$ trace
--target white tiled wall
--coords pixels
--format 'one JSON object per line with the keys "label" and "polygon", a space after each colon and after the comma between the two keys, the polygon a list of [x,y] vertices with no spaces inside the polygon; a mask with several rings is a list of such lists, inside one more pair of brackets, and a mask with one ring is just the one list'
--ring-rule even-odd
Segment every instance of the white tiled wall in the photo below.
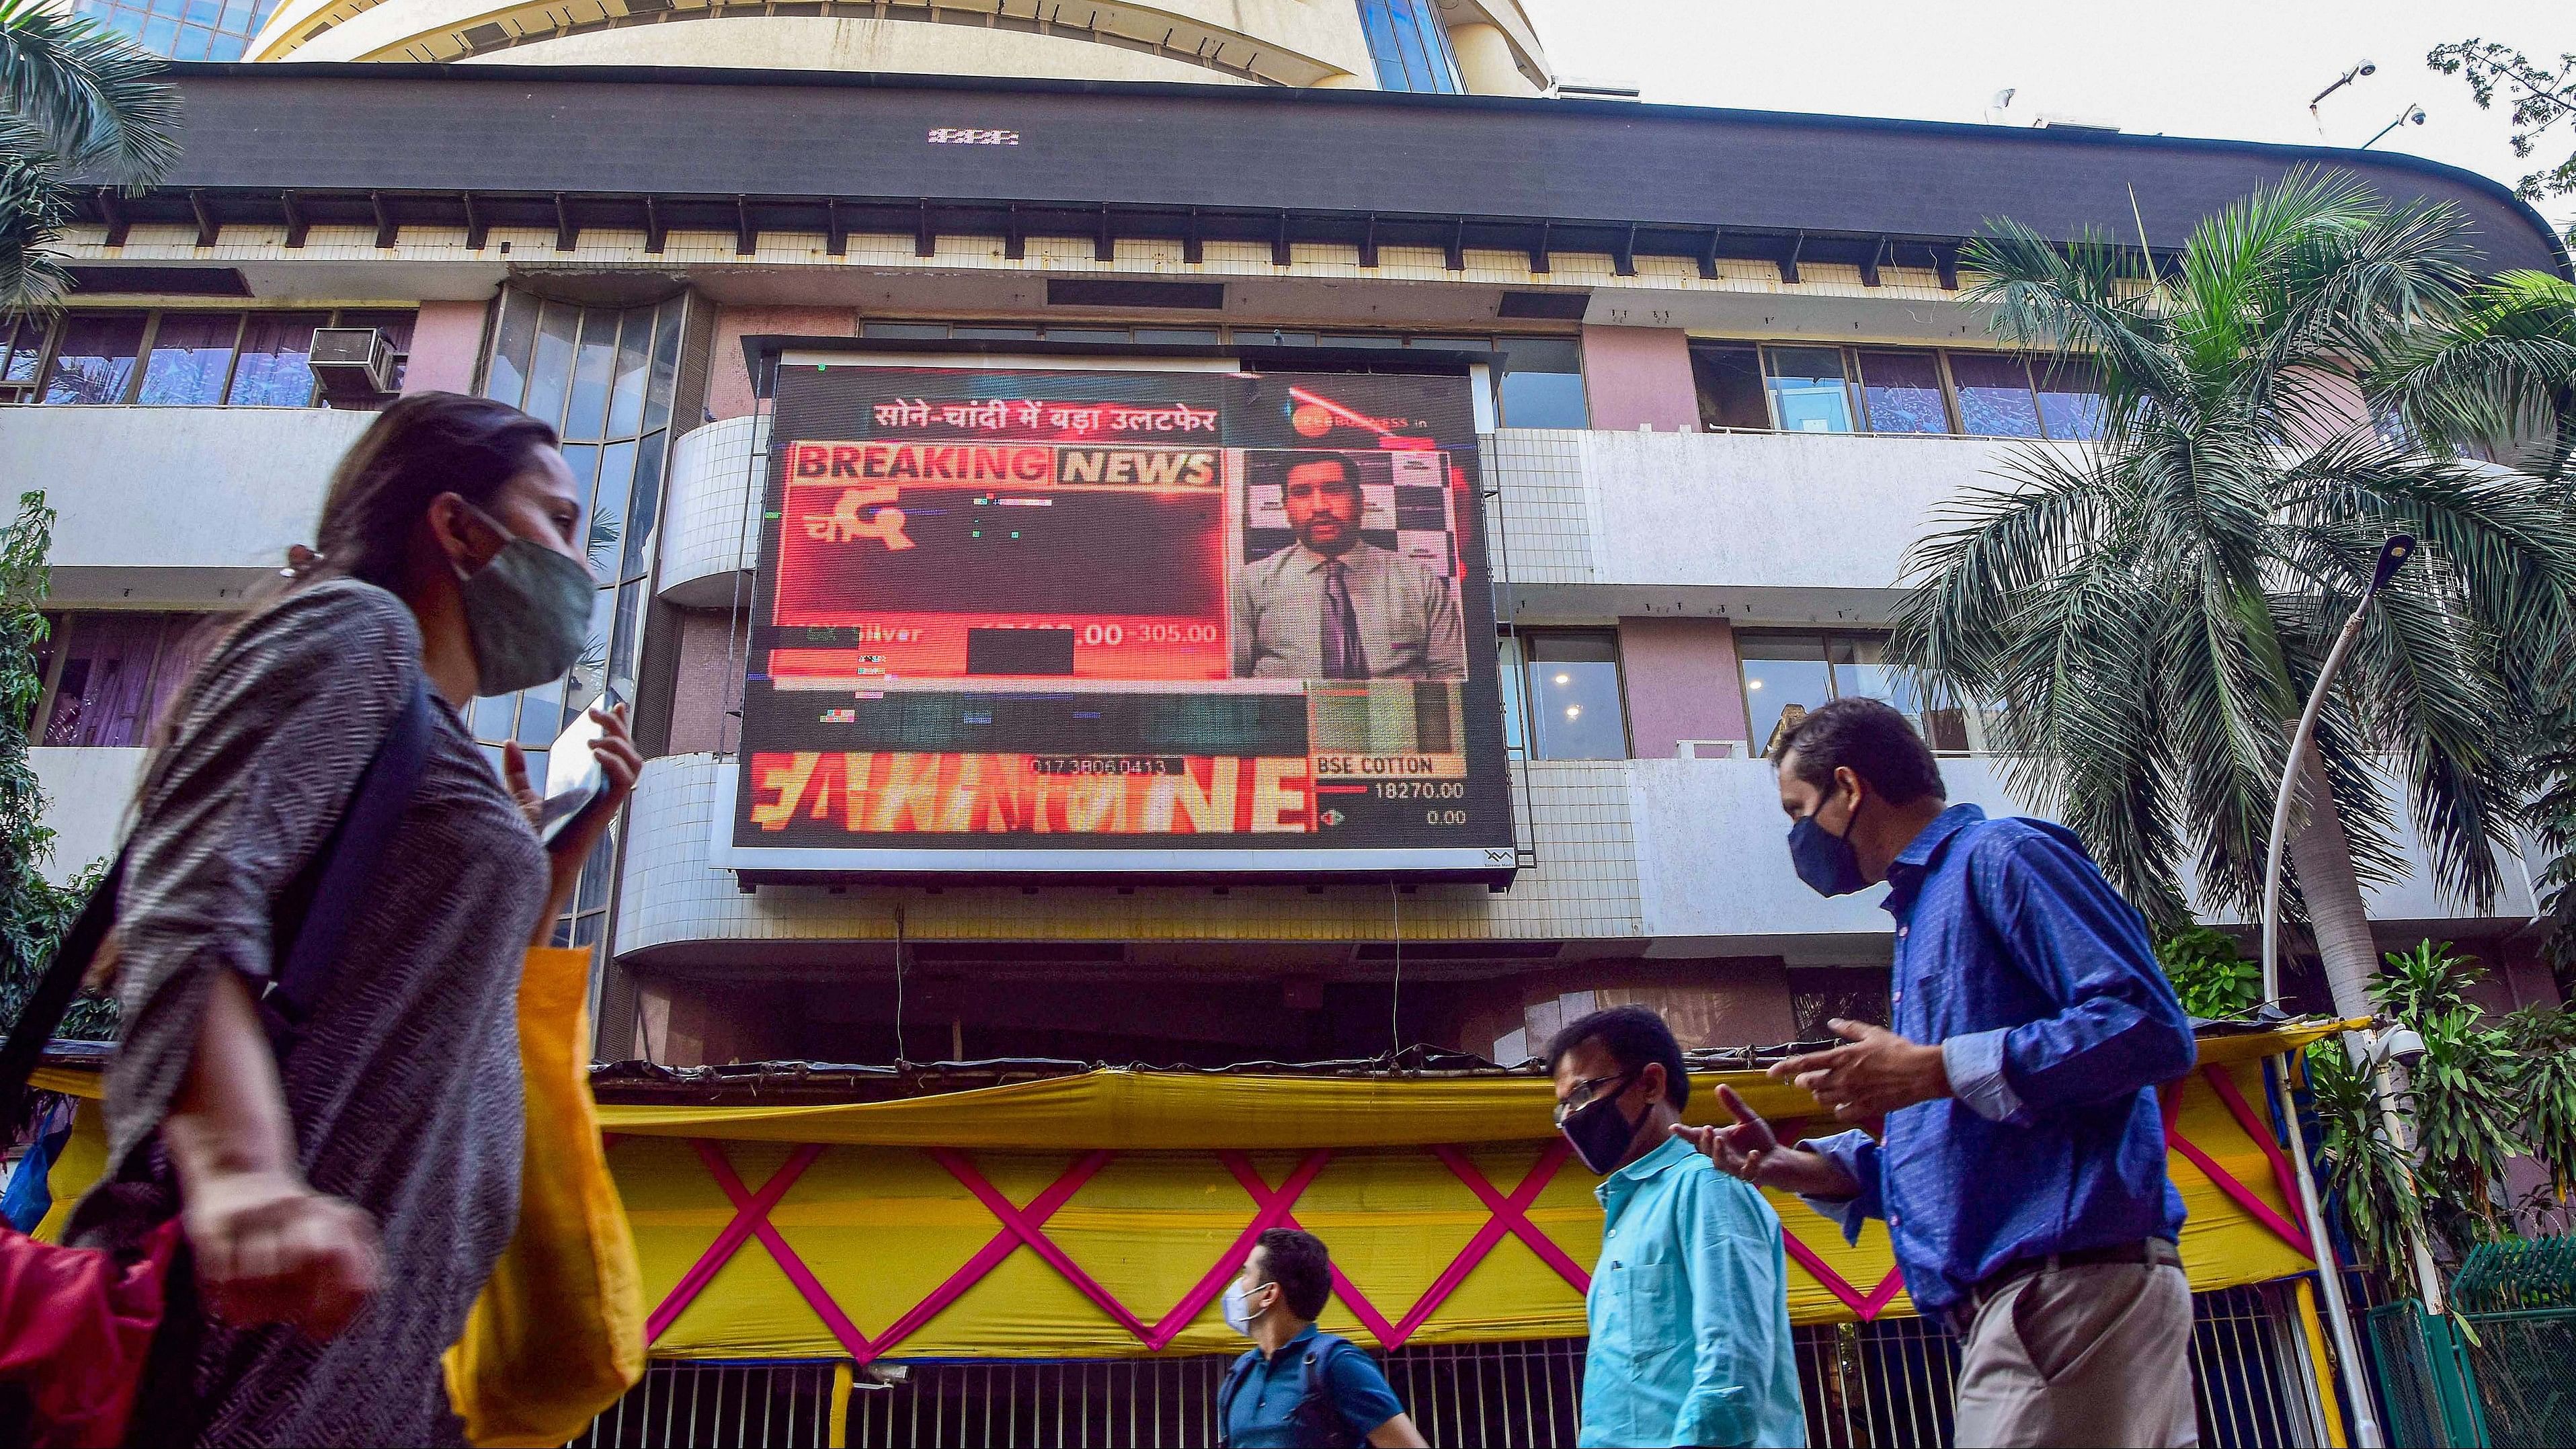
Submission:
{"label": "white tiled wall", "polygon": [[685,434],[675,446],[660,541],[661,555],[657,586],[664,594],[702,580],[726,577],[757,562],[757,534],[749,527],[753,499],[759,494],[769,428],[766,415],[724,419]]}
{"label": "white tiled wall", "polygon": [[1486,464],[1493,493],[1488,508],[1488,561],[1498,581],[1519,584],[1580,584],[1598,581],[1594,555],[1595,527],[1585,478],[1583,441],[1588,434],[1577,430],[1504,429],[1485,437]]}
{"label": "white tiled wall", "polygon": [[1390,939],[1398,916],[1407,940],[1522,939],[1635,936],[1642,930],[1626,761],[1545,763],[1531,765],[1529,807],[1540,864],[1500,895],[1479,886],[1426,885],[1397,898],[1383,885],[1330,886],[1315,894],[1300,886],[1236,886],[1221,896],[1206,887],[1141,887],[1125,895],[1106,887],[948,888],[935,895],[913,888],[764,886],[754,895],[741,894],[732,875],[708,865],[720,771],[735,768],[735,760],[696,753],[650,761],[632,803],[617,946],[621,953],[709,940],[891,940],[895,906],[905,908],[907,934],[914,939],[1209,941],[1356,941]]}

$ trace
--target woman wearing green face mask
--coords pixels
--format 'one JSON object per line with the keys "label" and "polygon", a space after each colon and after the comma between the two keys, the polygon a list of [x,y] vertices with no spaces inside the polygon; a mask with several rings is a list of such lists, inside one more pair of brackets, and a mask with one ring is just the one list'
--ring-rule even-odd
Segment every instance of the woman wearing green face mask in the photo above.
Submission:
{"label": "woman wearing green face mask", "polygon": [[[130,1442],[270,1444],[457,1443],[439,1363],[511,1234],[518,1205],[522,1120],[515,1006],[523,949],[541,943],[641,765],[618,707],[596,743],[610,797],[541,848],[524,763],[512,745],[505,783],[457,717],[467,700],[562,678],[583,649],[593,600],[582,498],[547,426],[496,401],[422,393],[386,408],[337,469],[312,550],[297,550],[286,591],[232,625],[179,695],[141,790],[118,909],[115,970],[126,1034],[105,1083],[111,1174],[74,1214],[72,1242],[121,1247],[176,1214],[194,1263],[174,1287]],[[280,973],[282,945],[323,912],[297,904],[295,884],[336,851],[335,834],[391,741],[404,741],[418,779],[387,820],[366,886],[349,895],[319,987],[284,1017],[260,996]]]}

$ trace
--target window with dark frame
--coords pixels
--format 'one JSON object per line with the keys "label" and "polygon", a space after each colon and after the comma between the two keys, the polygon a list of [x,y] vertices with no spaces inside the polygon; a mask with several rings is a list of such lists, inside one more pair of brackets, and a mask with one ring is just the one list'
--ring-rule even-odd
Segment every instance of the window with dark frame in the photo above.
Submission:
{"label": "window with dark frame", "polygon": [[2085,359],[2047,360],[1990,351],[1779,344],[1693,339],[1690,355],[1701,426],[1710,431],[1771,431],[1973,436],[2088,441],[2100,438],[2105,423],[2098,368]]}
{"label": "window with dark frame", "polygon": [[1747,709],[1748,742],[1756,753],[1766,758],[1804,714],[1838,697],[1879,698],[1904,713],[1935,752],[1954,754],[1986,751],[1992,711],[1926,701],[1906,674],[1886,664],[1887,635],[1877,633],[1739,630],[1735,636]]}
{"label": "window with dark frame", "polygon": [[[636,307],[591,307],[540,298],[515,288],[504,292],[484,370],[484,394],[522,409],[559,429],[564,458],[585,501],[589,560],[598,587],[583,655],[566,678],[474,702],[466,717],[468,728],[499,770],[507,743],[516,741],[527,754],[531,778],[542,781],[555,736],[609,687],[634,700],[650,546],[660,501],[686,306],[685,294]],[[556,922],[554,945],[598,948],[604,937],[618,827],[612,827],[585,862],[571,910]]]}
{"label": "window with dark frame", "polygon": [[1518,632],[1533,760],[1604,760],[1630,757],[1615,629],[1553,629]]}
{"label": "window with dark frame", "polygon": [[73,310],[51,323],[28,319],[0,326],[0,401],[49,405],[246,406],[278,407],[351,406],[322,398],[308,363],[313,332],[325,326],[372,327],[384,333],[394,356],[393,385],[399,389],[417,316],[409,309],[270,311],[237,309]]}
{"label": "window with dark frame", "polygon": [[149,745],[156,725],[221,629],[220,616],[210,614],[101,610],[68,612],[51,618],[52,632],[43,659],[45,686],[32,720],[37,745],[52,748],[137,748]]}
{"label": "window with dark frame", "polygon": [[1702,429],[1712,431],[1770,431],[1770,410],[1766,402],[1759,349],[1754,345],[1694,344],[1689,349]]}

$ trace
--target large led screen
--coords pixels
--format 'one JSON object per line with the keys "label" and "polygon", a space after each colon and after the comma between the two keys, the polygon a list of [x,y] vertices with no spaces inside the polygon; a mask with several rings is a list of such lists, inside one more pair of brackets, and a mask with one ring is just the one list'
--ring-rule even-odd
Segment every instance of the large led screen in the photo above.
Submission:
{"label": "large led screen", "polygon": [[1468,377],[860,364],[790,358],[778,370],[739,752],[717,863],[758,873],[1508,875],[1514,858]]}

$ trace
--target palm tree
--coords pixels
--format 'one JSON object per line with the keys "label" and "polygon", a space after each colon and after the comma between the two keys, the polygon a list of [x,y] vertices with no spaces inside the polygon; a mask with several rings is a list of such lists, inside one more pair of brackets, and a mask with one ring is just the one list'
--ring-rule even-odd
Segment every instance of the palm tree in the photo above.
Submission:
{"label": "palm tree", "polygon": [[0,318],[52,309],[68,289],[68,279],[53,251],[77,180],[141,188],[163,177],[178,155],[179,103],[175,89],[152,78],[164,64],[149,51],[91,22],[49,9],[47,0],[0,0]]}
{"label": "palm tree", "polygon": [[[2369,383],[2381,408],[2430,445],[2483,453],[2556,489],[2562,503],[2576,508],[2576,283],[2543,272],[2511,272],[2480,285],[2461,314],[2383,362]],[[2554,859],[2539,884],[2551,926],[2544,953],[2563,972],[2576,968],[2576,687],[2563,677],[2537,701],[2533,716],[2532,830]]]}
{"label": "palm tree", "polygon": [[2386,534],[2415,534],[2424,561],[2379,595],[2308,759],[2288,857],[2340,1011],[2368,1016],[2376,960],[2361,888],[2402,870],[2378,774],[2399,775],[2440,885],[2484,909],[2498,888],[2496,857],[2524,810],[2524,737],[2541,641],[2566,641],[2576,620],[2576,531],[2557,494],[2535,479],[2384,441],[2360,406],[2359,376],[2421,331],[2460,316],[2474,287],[2461,217],[2443,208],[2390,208],[2348,179],[2299,173],[2203,221],[2171,274],[2143,282],[2125,250],[2095,236],[2062,246],[2008,221],[1969,251],[1973,292],[2006,342],[2096,366],[2104,388],[2104,438],[2074,455],[2030,449],[2005,464],[2004,486],[1972,492],[1911,556],[1894,651],[1936,691],[1996,703],[2011,782],[2078,829],[2117,884],[2168,929],[2188,922],[2185,851],[2204,900],[2250,919],[2258,902],[2270,812],[2290,730],[2331,637],[2363,592]]}

